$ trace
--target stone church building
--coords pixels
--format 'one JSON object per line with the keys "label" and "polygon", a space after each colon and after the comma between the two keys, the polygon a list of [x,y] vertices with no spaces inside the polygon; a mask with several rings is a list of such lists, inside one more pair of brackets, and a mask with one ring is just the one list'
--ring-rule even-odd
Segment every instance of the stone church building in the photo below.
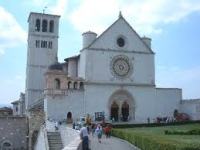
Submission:
{"label": "stone church building", "polygon": [[[59,31],[59,20],[60,16],[47,14],[35,13],[30,13],[28,20],[29,25],[28,38],[27,70],[26,79],[26,109],[28,110],[39,105],[43,107],[46,120],[52,120],[61,121],[67,119],[75,120],[90,113],[94,120],[103,115],[105,120],[126,121],[136,123],[142,123],[147,122],[147,118],[153,119],[159,117],[173,116],[175,109],[183,111],[182,104],[184,103],[184,107],[188,104],[182,101],[182,90],[177,88],[157,88],[155,81],[155,54],[151,47],[151,39],[146,37],[140,37],[137,33],[120,13],[116,21],[101,34],[99,35],[91,31],[86,32],[82,34],[83,41],[82,48],[79,55],[66,58],[63,62],[59,63],[57,60]],[[199,119],[200,110],[196,109],[195,113],[196,115],[194,119]],[[200,106],[199,100],[194,106]]]}
{"label": "stone church building", "polygon": [[[28,43],[27,54],[26,85],[25,94],[20,94],[19,100],[13,102],[13,116],[9,118],[7,117],[1,117],[1,121],[0,130],[10,131],[10,136],[4,136],[4,131],[0,136],[0,149],[21,147],[30,149],[44,149],[45,146],[52,146],[48,141],[54,133],[55,134],[53,138],[58,137],[57,133],[49,132],[48,122],[73,122],[89,114],[93,121],[98,121],[104,117],[107,122],[112,121],[118,123],[143,123],[152,122],[158,117],[173,117],[175,109],[180,112],[189,114],[191,120],[200,120],[200,99],[182,100],[182,90],[177,88],[160,88],[156,87],[155,78],[155,54],[151,47],[151,39],[146,37],[140,37],[138,34],[120,13],[116,21],[105,30],[102,34],[98,35],[91,31],[86,32],[82,34],[82,48],[79,55],[66,58],[63,62],[58,62],[57,53],[58,55],[59,22],[60,16],[48,14],[31,12],[28,19]],[[67,140],[65,135],[70,132],[60,129],[61,137],[58,142],[62,143],[64,147]]]}

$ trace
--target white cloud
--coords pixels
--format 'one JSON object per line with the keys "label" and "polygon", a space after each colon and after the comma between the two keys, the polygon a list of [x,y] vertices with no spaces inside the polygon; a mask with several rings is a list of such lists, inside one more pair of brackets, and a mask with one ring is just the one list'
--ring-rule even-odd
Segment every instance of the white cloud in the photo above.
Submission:
{"label": "white cloud", "polygon": [[183,97],[186,98],[200,98],[199,96],[200,88],[199,90],[200,81],[200,77],[199,79],[200,73],[200,66],[195,67],[191,68],[184,68],[165,66],[159,66],[157,70],[156,75],[157,85],[163,87],[167,87],[182,88],[183,90]]}
{"label": "white cloud", "polygon": [[38,8],[38,7],[41,8],[41,11],[45,10],[45,13],[55,14],[57,15],[61,15],[63,16],[66,10],[68,2],[68,0],[34,0],[32,1],[27,1],[23,2],[27,5],[30,5],[35,7]]}
{"label": "white cloud", "polygon": [[21,27],[16,20],[13,15],[8,12],[2,7],[0,5],[0,19],[1,17],[0,24],[0,55],[4,54],[5,53],[5,49],[13,47],[19,44],[27,42],[26,41],[26,33]]}
{"label": "white cloud", "polygon": [[0,92],[1,90],[3,94],[1,95],[0,99],[0,103],[3,104],[9,104],[13,101],[17,100],[19,98],[19,94],[20,92],[24,92],[25,86],[25,77],[23,75],[19,74],[18,75],[10,76],[9,75],[5,78],[4,79],[0,79],[1,86],[0,87]]}
{"label": "white cloud", "polygon": [[0,56],[4,54],[5,53],[4,49],[1,49],[0,47]]}
{"label": "white cloud", "polygon": [[24,3],[25,4],[26,4],[34,6],[43,8],[48,5],[48,4],[50,0],[35,0],[29,1],[25,0]]}
{"label": "white cloud", "polygon": [[63,16],[66,10],[68,1],[66,0],[58,0],[55,6],[51,7],[50,8],[50,12],[51,10],[52,14],[62,15]]}
{"label": "white cloud", "polygon": [[121,10],[124,16],[137,31],[142,34],[161,33],[162,31],[162,25],[180,21],[192,13],[200,10],[200,1],[196,0],[177,0],[176,2],[173,0],[139,0],[135,1],[129,0],[100,0],[102,1],[96,0],[82,0],[79,6],[73,10],[69,16],[70,20],[75,27],[77,29],[82,32],[89,30],[93,30],[99,33],[103,31],[109,24],[110,26],[111,21],[115,20],[120,10]]}

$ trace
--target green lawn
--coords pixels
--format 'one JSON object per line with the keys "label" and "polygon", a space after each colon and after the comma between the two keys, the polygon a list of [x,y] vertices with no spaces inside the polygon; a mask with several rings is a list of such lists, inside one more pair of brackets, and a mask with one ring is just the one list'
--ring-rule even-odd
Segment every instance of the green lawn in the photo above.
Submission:
{"label": "green lawn", "polygon": [[142,149],[143,150],[165,150],[163,149],[170,150],[176,149],[181,150],[200,150],[200,135],[165,135],[164,132],[165,130],[176,131],[187,131],[195,129],[200,129],[200,123],[195,123],[197,124],[178,125],[174,126],[156,127],[144,127],[136,128],[118,129],[114,129],[113,131],[113,135],[124,139],[136,145]]}

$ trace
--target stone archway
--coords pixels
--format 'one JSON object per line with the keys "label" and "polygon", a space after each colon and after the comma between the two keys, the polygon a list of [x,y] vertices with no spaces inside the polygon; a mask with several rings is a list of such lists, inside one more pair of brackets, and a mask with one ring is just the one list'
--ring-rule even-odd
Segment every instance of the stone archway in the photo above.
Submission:
{"label": "stone archway", "polygon": [[108,104],[108,108],[110,116],[110,119],[113,119],[114,116],[115,121],[133,121],[135,118],[135,102],[132,96],[128,91],[124,90],[117,90],[111,95]]}
{"label": "stone archway", "polygon": [[72,119],[72,114],[73,113],[69,112],[67,114],[67,123],[72,123],[73,122]]}

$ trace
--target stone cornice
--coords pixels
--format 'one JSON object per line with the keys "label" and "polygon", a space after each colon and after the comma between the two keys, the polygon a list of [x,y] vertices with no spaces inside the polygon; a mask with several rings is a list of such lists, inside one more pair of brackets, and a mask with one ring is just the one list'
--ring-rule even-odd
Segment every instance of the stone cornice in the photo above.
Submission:
{"label": "stone cornice", "polygon": [[85,50],[99,51],[101,51],[105,52],[106,51],[107,52],[112,51],[110,52],[115,52],[128,53],[142,54],[146,54],[153,55],[156,53],[144,52],[140,52],[132,50],[132,51],[123,50],[109,49],[95,48],[84,48],[86,49],[81,49],[80,52],[84,51]]}
{"label": "stone cornice", "polygon": [[44,90],[36,89],[29,88],[31,89],[25,89],[28,91],[41,92],[45,91]]}
{"label": "stone cornice", "polygon": [[27,66],[31,67],[35,67],[44,68],[45,69],[49,67],[45,65],[37,65],[27,64]]}
{"label": "stone cornice", "polygon": [[180,88],[157,88],[155,89],[162,90],[183,90]]}
{"label": "stone cornice", "polygon": [[132,86],[147,87],[155,87],[155,85],[153,84],[146,84],[132,83],[126,83],[114,82],[110,82],[96,81],[87,81],[86,80],[85,85],[109,85],[113,86],[111,85],[124,86]]}
{"label": "stone cornice", "polygon": [[33,32],[30,31],[28,36],[32,36],[46,38],[58,38],[60,37],[56,35],[44,34],[46,33],[41,34]]}

